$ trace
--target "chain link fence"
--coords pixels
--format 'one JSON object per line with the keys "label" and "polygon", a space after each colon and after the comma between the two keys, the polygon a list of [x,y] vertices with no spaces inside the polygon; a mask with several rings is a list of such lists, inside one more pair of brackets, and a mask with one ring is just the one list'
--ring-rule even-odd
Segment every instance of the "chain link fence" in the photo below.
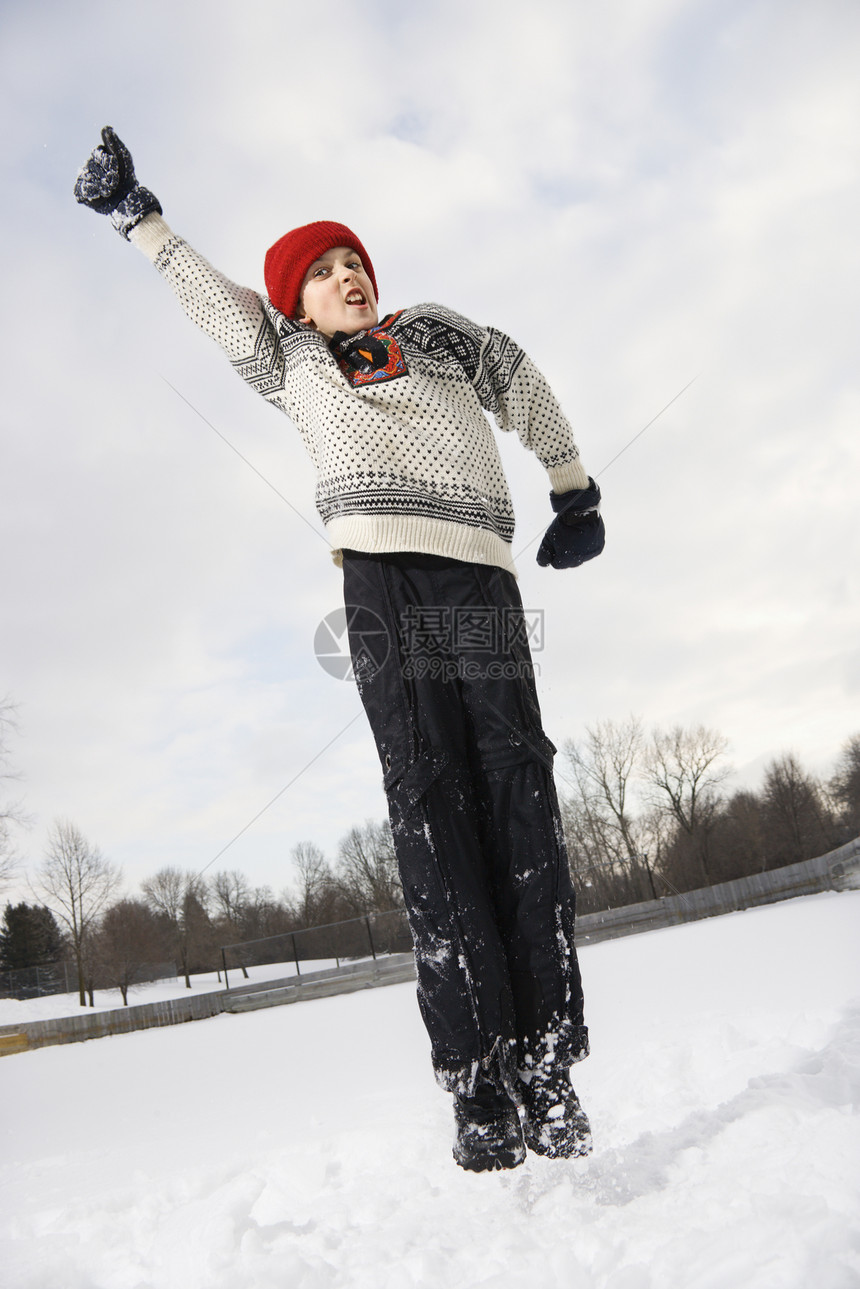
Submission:
{"label": "chain link fence", "polygon": [[249,966],[283,964],[291,974],[302,976],[302,964],[320,966],[331,964],[340,967],[341,963],[411,951],[413,946],[405,909],[396,909],[319,926],[291,931],[264,938],[221,947],[222,964],[225,975],[225,984],[229,989],[229,971],[240,972],[247,979]]}
{"label": "chain link fence", "polygon": [[0,997],[21,1000],[44,996],[69,992],[77,988],[77,973],[74,964],[63,962],[45,965],[4,971],[0,972]]}
{"label": "chain link fence", "polygon": [[[79,987],[77,969],[74,962],[64,961],[46,965],[4,971],[0,971],[0,998],[22,1000],[51,995],[77,992]],[[143,963],[135,967],[127,983],[131,986],[167,979],[175,979],[177,975],[175,963]],[[119,982],[107,968],[100,966],[94,976],[94,986],[100,989],[119,988]]]}

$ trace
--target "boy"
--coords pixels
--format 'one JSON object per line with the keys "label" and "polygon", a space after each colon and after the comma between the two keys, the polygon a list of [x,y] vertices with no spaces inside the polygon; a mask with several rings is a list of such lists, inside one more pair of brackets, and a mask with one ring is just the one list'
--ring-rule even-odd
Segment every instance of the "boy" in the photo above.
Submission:
{"label": "boy", "polygon": [[514,521],[508,489],[485,410],[539,456],[550,477],[555,518],[538,551],[538,563],[571,568],[601,552],[604,539],[599,490],[580,464],[570,428],[543,377],[513,341],[435,304],[407,308],[380,320],[374,266],[358,237],[343,225],[322,221],[287,232],[265,255],[266,298],[230,283],[167,227],[156,197],[137,183],[130,154],[108,126],[74,186],[76,199],[103,214],[150,258],[172,287],[187,314],[223,347],[240,376],[296,424],[319,475],[315,499],[343,577],[356,682],[379,750],[403,890],[415,947],[419,1004],[429,1034],[436,1080],[454,1095],[456,1162],[472,1171],[516,1167],[529,1149],[550,1157],[571,1157],[591,1150],[589,1125],[569,1081],[570,1066],[588,1054],[580,978],[574,943],[574,901],[552,775],[553,746],[543,732],[511,551]]}

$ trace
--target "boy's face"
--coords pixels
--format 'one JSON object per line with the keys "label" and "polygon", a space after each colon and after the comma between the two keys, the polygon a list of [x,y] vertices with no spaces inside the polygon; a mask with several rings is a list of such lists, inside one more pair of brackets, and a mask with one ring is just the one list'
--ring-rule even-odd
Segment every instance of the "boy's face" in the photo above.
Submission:
{"label": "boy's face", "polygon": [[303,281],[300,299],[299,321],[314,325],[321,334],[331,339],[338,331],[350,335],[375,326],[378,321],[377,303],[370,280],[357,253],[349,247],[335,247],[325,253],[310,266]]}

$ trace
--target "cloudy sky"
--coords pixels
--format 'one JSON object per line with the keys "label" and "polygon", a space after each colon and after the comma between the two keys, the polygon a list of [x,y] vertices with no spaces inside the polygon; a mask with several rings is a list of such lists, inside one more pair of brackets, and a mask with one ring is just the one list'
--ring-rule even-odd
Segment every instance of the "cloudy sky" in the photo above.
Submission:
{"label": "cloudy sky", "polygon": [[[240,383],[213,343],[192,328],[147,260],[71,197],[75,173],[110,122],[132,150],[140,180],[158,194],[169,222],[230,277],[261,290],[263,252],[287,228],[321,217],[353,225],[373,255],[384,311],[431,298],[515,335],[548,376],[574,424],[585,464],[603,486],[608,542],[602,559],[574,573],[538,569],[533,553],[550,516],[545,474],[514,440],[501,442],[519,519],[515,545],[525,606],[545,611],[545,647],[537,657],[546,729],[558,743],[600,719],[639,714],[647,724],[704,723],[727,734],[738,781],[756,783],[768,759],[788,749],[822,772],[860,724],[858,633],[858,436],[860,9],[852,0],[531,0],[439,0],[438,4],[148,0],[145,6],[94,0],[5,0],[2,10],[3,224],[0,693],[19,705],[12,755],[33,827],[19,837],[24,862],[37,863],[52,819],[69,818],[125,870],[129,890],[162,865],[242,869],[253,883],[284,888],[295,843],[313,839],[330,852],[351,825],[385,814],[376,757],[354,686],[326,675],[313,654],[316,624],[339,605],[340,583],[312,504],[313,476],[294,428]],[[632,438],[695,377],[695,382],[631,445]]]}

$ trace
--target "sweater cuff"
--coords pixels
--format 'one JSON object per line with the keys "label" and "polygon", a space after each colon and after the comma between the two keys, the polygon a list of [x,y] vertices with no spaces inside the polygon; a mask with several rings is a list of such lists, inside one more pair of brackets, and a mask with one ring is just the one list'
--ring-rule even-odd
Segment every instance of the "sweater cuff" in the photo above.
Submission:
{"label": "sweater cuff", "polygon": [[137,225],[132,228],[129,234],[129,240],[150,259],[153,263],[168,241],[173,235],[172,231],[161,215],[154,212],[144,217]]}
{"label": "sweater cuff", "polygon": [[559,494],[578,489],[586,489],[590,486],[589,477],[578,457],[566,465],[551,468],[547,471],[553,492]]}

